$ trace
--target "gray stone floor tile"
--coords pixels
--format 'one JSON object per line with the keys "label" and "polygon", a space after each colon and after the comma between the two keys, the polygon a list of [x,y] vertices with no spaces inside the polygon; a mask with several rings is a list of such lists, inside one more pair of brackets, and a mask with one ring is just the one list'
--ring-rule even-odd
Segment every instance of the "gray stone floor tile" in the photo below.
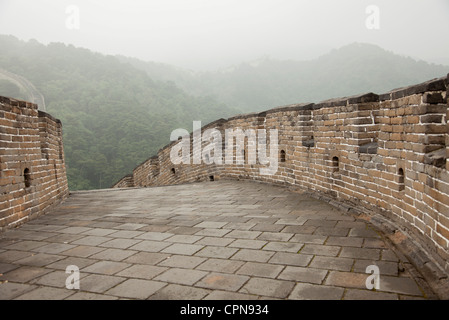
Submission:
{"label": "gray stone floor tile", "polygon": [[147,240],[160,241],[164,240],[173,236],[174,234],[163,232],[146,232],[142,234],[135,237],[137,239]]}
{"label": "gray stone floor tile", "polygon": [[295,266],[299,266],[304,267],[308,265],[312,259],[314,255],[301,254],[293,253],[277,252],[270,258],[268,262],[273,264],[277,264]]}
{"label": "gray stone floor tile", "polygon": [[218,259],[210,258],[195,268],[199,270],[210,271],[221,273],[233,273],[241,267],[244,263],[243,261],[236,261],[225,259]]}
{"label": "gray stone floor tile", "polygon": [[274,254],[274,252],[257,250],[247,249],[240,249],[236,254],[231,257],[231,259],[236,260],[246,261],[261,262],[267,262]]}
{"label": "gray stone floor tile", "polygon": [[0,262],[3,263],[11,263],[31,256],[35,253],[26,251],[11,250],[7,250],[7,251],[0,253]]}
{"label": "gray stone floor tile", "polygon": [[264,263],[247,262],[235,273],[237,274],[268,278],[276,278],[284,268],[284,266]]}
{"label": "gray stone floor tile", "polygon": [[25,241],[15,241],[14,243],[4,247],[2,247],[9,250],[30,251],[46,245],[50,243],[47,242],[39,241],[23,240]]}
{"label": "gray stone floor tile", "polygon": [[96,236],[101,237],[106,236],[112,233],[116,232],[118,231],[114,229],[100,228],[95,228],[90,230],[89,230],[82,233],[82,235],[92,236]]}
{"label": "gray stone floor tile", "polygon": [[181,268],[186,268],[193,269],[200,264],[206,260],[205,258],[180,255],[173,255],[158,264],[160,266],[174,267]]}
{"label": "gray stone floor tile", "polygon": [[326,240],[326,245],[346,246],[347,247],[362,247],[363,241],[364,243],[364,238],[352,237],[339,237],[331,236]]}
{"label": "gray stone floor tile", "polygon": [[96,246],[111,240],[111,238],[100,236],[86,236],[84,237],[79,239],[72,242],[70,244],[77,245]]}
{"label": "gray stone floor tile", "polygon": [[234,230],[229,233],[226,234],[225,237],[239,239],[255,239],[263,232],[258,231],[238,230]]}
{"label": "gray stone floor tile", "polygon": [[[141,241],[136,244],[129,247],[127,248],[130,250],[138,251],[153,252],[158,252],[167,247],[171,245],[171,243],[168,243],[159,241],[143,240],[139,240]],[[133,241],[135,240],[130,240]]]}
{"label": "gray stone floor tile", "polygon": [[194,254],[203,248],[205,247],[201,245],[191,244],[186,244],[174,243],[169,246],[161,251],[163,253],[167,253],[185,255],[192,255]]}
{"label": "gray stone floor tile", "polygon": [[198,224],[194,225],[194,227],[199,228],[213,228],[218,229],[223,227],[228,223],[224,222],[218,222],[210,221],[206,221]]}
{"label": "gray stone floor tile", "polygon": [[39,287],[29,292],[22,294],[13,300],[62,300],[76,293],[72,290],[55,288],[47,287]]}
{"label": "gray stone floor tile", "polygon": [[334,256],[334,257],[338,255],[342,247],[336,246],[319,245],[313,244],[305,244],[303,248],[302,248],[300,252],[304,254],[310,254],[324,256]]}
{"label": "gray stone floor tile", "polygon": [[354,263],[354,259],[346,258],[335,257],[319,256],[315,256],[309,266],[313,268],[342,271],[346,271],[348,272],[352,270]]}
{"label": "gray stone floor tile", "polygon": [[406,277],[400,277],[384,276],[380,275],[380,286],[379,291],[391,292],[396,293],[415,296],[422,296],[423,294],[420,288],[414,280],[410,278]]}
{"label": "gray stone floor tile", "polygon": [[397,262],[387,261],[365,260],[361,260],[357,259],[355,262],[353,269],[354,272],[358,272],[362,273],[366,272],[367,267],[373,265],[375,265],[379,267],[380,275],[399,276],[399,267]]}
{"label": "gray stone floor tile", "polygon": [[370,275],[365,273],[344,272],[338,271],[330,271],[326,279],[325,283],[326,285],[342,287],[362,289],[366,289],[366,281]]}
{"label": "gray stone floor tile", "polygon": [[294,300],[338,300],[342,299],[345,289],[344,288],[336,287],[325,286],[307,283],[298,283],[295,287],[291,293],[288,298]]}
{"label": "gray stone floor tile", "polygon": [[38,253],[36,254],[16,261],[15,263],[23,265],[33,266],[38,267],[42,267],[55,262],[64,258],[66,258],[63,256],[50,254],[42,253]]}
{"label": "gray stone floor tile", "polygon": [[228,247],[233,248],[237,248],[256,249],[261,249],[266,243],[267,245],[267,241],[258,240],[242,239],[238,239],[229,244]]}
{"label": "gray stone floor tile", "polygon": [[[137,244],[143,241],[144,240],[137,240],[121,238],[116,238],[118,239],[113,239],[103,243],[98,246],[109,248],[126,249],[136,245]],[[132,249],[130,250],[134,250],[136,249]]]}
{"label": "gray stone floor tile", "polygon": [[288,281],[269,279],[252,277],[244,286],[239,292],[242,293],[253,294],[258,295],[275,298],[279,298],[284,299],[288,297],[292,290],[294,286],[294,282]]}
{"label": "gray stone floor tile", "polygon": [[379,260],[380,258],[380,250],[378,249],[363,248],[347,247],[343,247],[340,254],[340,257],[354,258],[365,259],[370,259]]}
{"label": "gray stone floor tile", "polygon": [[168,238],[165,240],[166,242],[179,243],[184,243],[191,244],[195,243],[204,237],[200,236],[194,235],[173,235],[172,237]]}
{"label": "gray stone floor tile", "polygon": [[153,294],[167,285],[164,283],[150,280],[132,279],[128,279],[115,287],[105,292],[105,294],[133,299],[146,299]]}
{"label": "gray stone floor tile", "polygon": [[228,245],[235,240],[229,238],[217,237],[213,237],[207,236],[195,243],[198,244],[208,246],[222,246],[224,247]]}
{"label": "gray stone floor tile", "polygon": [[98,274],[89,274],[91,275],[84,276],[80,278],[80,288],[81,292],[103,293],[107,290],[126,280],[126,278],[121,277],[104,275]]}
{"label": "gray stone floor tile", "polygon": [[278,277],[278,279],[289,280],[300,282],[316,284],[322,284],[322,283],[328,272],[327,270],[318,269],[307,267],[287,266]]}
{"label": "gray stone floor tile", "polygon": [[62,252],[61,251],[61,255],[79,257],[86,258],[93,255],[94,254],[102,251],[106,249],[107,248],[101,248],[92,246],[88,246],[80,245],[76,247]]}
{"label": "gray stone floor tile", "polygon": [[200,236],[218,237],[222,237],[232,231],[231,229],[223,229],[209,228],[205,228],[195,233],[195,235]]}
{"label": "gray stone floor tile", "polygon": [[195,284],[196,287],[218,290],[232,291],[236,291],[240,288],[248,281],[249,277],[244,275],[227,274],[221,273],[212,273],[205,276],[202,280]]}
{"label": "gray stone floor tile", "polygon": [[156,293],[149,297],[149,300],[201,300],[210,293],[210,290],[188,286],[174,284],[170,284],[165,287],[157,291]]}
{"label": "gray stone floor tile", "polygon": [[[270,232],[264,232],[258,236],[257,239],[257,240],[276,241],[280,241],[284,242],[288,241],[293,238],[294,235],[290,233]],[[294,242],[301,242],[299,241],[291,241]]]}
{"label": "gray stone floor tile", "polygon": [[40,277],[52,271],[46,268],[29,266],[23,266],[12,270],[0,276],[0,281],[16,282],[21,283],[26,283],[32,280]]}
{"label": "gray stone floor tile", "polygon": [[397,294],[369,290],[367,289],[363,290],[355,289],[347,289],[347,290],[344,296],[344,300],[397,300],[399,299]]}
{"label": "gray stone floor tile", "polygon": [[130,278],[137,278],[150,280],[152,279],[163,272],[167,271],[169,269],[165,267],[135,264],[117,273],[116,275],[119,276]]}
{"label": "gray stone floor tile", "polygon": [[19,283],[7,282],[2,283],[0,277],[0,300],[11,300],[36,288],[36,286],[32,285]]}
{"label": "gray stone floor tile", "polygon": [[259,296],[255,295],[245,294],[227,291],[214,290],[208,295],[203,299],[206,300],[212,300],[216,301],[231,300],[258,300]]}
{"label": "gray stone floor tile", "polygon": [[108,237],[116,239],[121,239],[119,238],[126,239],[130,239],[135,238],[145,233],[142,231],[124,230],[119,230],[121,231],[117,231],[108,235]]}
{"label": "gray stone floor tile", "polygon": [[102,274],[107,275],[113,275],[130,266],[130,264],[120,262],[110,261],[99,261],[87,267],[83,268],[83,272],[92,273]]}
{"label": "gray stone floor tile", "polygon": [[122,261],[127,258],[137,253],[137,251],[129,250],[119,249],[109,248],[111,249],[106,249],[102,251],[91,256],[89,257],[92,259],[102,260],[117,261]]}
{"label": "gray stone floor tile", "polygon": [[73,234],[79,234],[84,233],[87,231],[91,230],[91,228],[85,227],[69,227],[62,229],[58,230],[58,233]]}
{"label": "gray stone floor tile", "polygon": [[79,301],[90,300],[101,300],[99,301],[108,300],[118,300],[119,298],[120,297],[116,297],[107,295],[91,293],[83,292],[78,292],[66,298],[65,300],[75,300]]}
{"label": "gray stone floor tile", "polygon": [[65,271],[66,270],[68,266],[76,266],[81,270],[85,267],[86,267],[95,263],[99,261],[97,260],[88,258],[74,257],[69,257],[62,259],[55,262],[46,266],[47,268],[63,270]]}
{"label": "gray stone floor tile", "polygon": [[208,272],[197,270],[193,270],[177,268],[170,268],[170,269],[161,274],[154,278],[154,280],[159,281],[179,284],[186,285],[192,285],[208,274]]}
{"label": "gray stone floor tile", "polygon": [[263,250],[266,250],[278,252],[287,252],[296,253],[300,251],[303,246],[303,244],[291,242],[273,242],[269,242],[269,243],[263,247]]}
{"label": "gray stone floor tile", "polygon": [[123,260],[122,262],[133,264],[138,264],[155,265],[162,261],[163,261],[170,256],[170,254],[166,254],[149,252],[139,252]]}
{"label": "gray stone floor tile", "polygon": [[[3,274],[12,270],[19,268],[21,266],[17,265],[8,263],[0,263],[0,274]],[[0,279],[1,281],[1,277]]]}

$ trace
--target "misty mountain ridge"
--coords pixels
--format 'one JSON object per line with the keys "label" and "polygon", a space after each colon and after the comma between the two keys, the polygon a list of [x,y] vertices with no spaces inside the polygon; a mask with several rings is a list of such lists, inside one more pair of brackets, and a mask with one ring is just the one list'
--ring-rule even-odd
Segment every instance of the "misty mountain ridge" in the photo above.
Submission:
{"label": "misty mountain ridge", "polygon": [[434,64],[404,56],[385,50],[376,45],[363,43],[353,43],[331,51],[314,59],[301,61],[289,60],[279,60],[268,57],[246,62],[216,71],[196,72],[158,63],[138,61],[121,57],[119,58],[145,71],[154,79],[165,81],[172,81],[189,93],[195,95],[211,95],[226,104],[247,112],[261,111],[273,107],[303,102],[317,102],[331,98],[354,95],[367,92],[384,93],[394,88],[403,87],[445,75],[449,72],[448,66]]}
{"label": "misty mountain ridge", "polygon": [[[229,117],[239,112],[209,97],[190,95],[171,82],[164,82],[152,79],[143,71],[121,62],[115,57],[92,52],[89,50],[59,43],[44,45],[34,40],[25,42],[11,36],[0,36],[0,68],[29,80],[44,95],[47,111],[63,122],[64,148],[70,190],[82,190],[109,187],[129,171],[170,142],[170,133],[177,128],[191,128],[193,120],[201,120],[205,124],[223,117]],[[0,84],[0,95],[16,98],[24,98],[23,88],[17,87],[15,83],[2,80]]]}
{"label": "misty mountain ridge", "polygon": [[[70,190],[92,189],[108,187],[164,146],[169,143],[170,132],[179,127],[192,131],[192,122],[198,120],[204,125],[212,121],[242,113],[261,111],[284,105],[306,102],[318,102],[327,99],[370,92],[383,93],[392,89],[418,83],[448,74],[449,67],[431,64],[394,54],[374,45],[356,43],[333,50],[315,59],[305,61],[279,60],[267,57],[239,64],[222,70],[197,72],[162,63],[147,62],[134,58],[101,54],[85,49],[59,43],[44,45],[35,40],[21,41],[14,36],[0,36],[0,68],[16,74],[29,80],[44,95],[47,111],[63,121],[64,145]],[[24,93],[13,83],[0,78],[0,95],[24,98]]]}

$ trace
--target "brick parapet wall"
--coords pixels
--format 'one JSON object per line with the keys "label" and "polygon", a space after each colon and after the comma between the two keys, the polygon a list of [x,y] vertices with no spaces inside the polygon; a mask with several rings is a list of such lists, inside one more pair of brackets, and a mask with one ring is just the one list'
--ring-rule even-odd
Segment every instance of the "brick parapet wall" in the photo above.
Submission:
{"label": "brick parapet wall", "polygon": [[[448,76],[379,95],[371,93],[350,97],[329,100],[316,104],[302,104],[280,107],[260,113],[240,115],[205,126],[202,132],[213,126],[223,134],[226,129],[265,129],[268,137],[270,129],[278,129],[279,155],[278,171],[272,176],[260,175],[261,164],[248,164],[247,157],[242,165],[235,160],[247,156],[253,146],[246,145],[244,154],[234,154],[234,162],[230,164],[173,165],[170,160],[170,150],[178,142],[174,142],[159,151],[158,155],[148,160],[136,168],[133,173],[134,187],[167,185],[174,184],[222,178],[254,180],[295,187],[320,194],[351,206],[377,212],[398,224],[410,233],[433,254],[441,265],[449,272],[449,141]],[[193,133],[190,138],[193,145]]]}
{"label": "brick parapet wall", "polygon": [[0,97],[0,227],[0,231],[16,226],[46,212],[52,207],[62,201],[68,194],[68,189],[62,140],[62,125],[60,121],[45,113],[37,110],[37,105],[27,102],[4,97]]}

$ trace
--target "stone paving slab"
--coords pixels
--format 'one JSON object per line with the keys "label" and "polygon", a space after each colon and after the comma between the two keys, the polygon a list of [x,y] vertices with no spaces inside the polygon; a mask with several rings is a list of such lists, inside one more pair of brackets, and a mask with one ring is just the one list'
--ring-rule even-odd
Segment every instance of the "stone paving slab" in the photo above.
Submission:
{"label": "stone paving slab", "polygon": [[[222,180],[213,182],[164,187],[121,190],[115,189],[72,193],[68,199],[51,212],[15,229],[0,234],[0,299],[107,300],[111,299],[190,300],[286,299],[295,300],[360,300],[436,299],[435,295],[423,281],[412,276],[419,274],[385,239],[380,231],[366,221],[342,212],[327,203],[281,187],[258,183]],[[366,272],[367,267],[375,265],[380,269],[380,287],[370,291],[365,285],[372,274]],[[78,268],[80,289],[66,288],[66,281],[75,274],[66,270],[69,266]]]}

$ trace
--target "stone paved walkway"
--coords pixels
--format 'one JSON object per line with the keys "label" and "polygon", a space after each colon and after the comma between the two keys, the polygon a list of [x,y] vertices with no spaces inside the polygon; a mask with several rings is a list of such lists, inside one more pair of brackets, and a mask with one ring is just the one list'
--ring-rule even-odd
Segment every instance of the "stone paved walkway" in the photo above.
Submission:
{"label": "stone paved walkway", "polygon": [[[343,213],[326,203],[279,187],[259,183],[232,181],[215,182],[143,189],[113,190],[74,193],[53,212],[0,235],[0,299],[188,299],[192,300],[209,299],[218,300],[241,299],[420,299],[432,297],[432,293],[419,286],[412,276],[409,262],[401,261],[383,239],[382,235],[366,222]],[[380,273],[380,289],[375,291],[366,289],[366,268],[370,265],[378,265]],[[73,275],[65,271],[71,265],[80,268],[80,289],[66,289],[66,280]]]}

